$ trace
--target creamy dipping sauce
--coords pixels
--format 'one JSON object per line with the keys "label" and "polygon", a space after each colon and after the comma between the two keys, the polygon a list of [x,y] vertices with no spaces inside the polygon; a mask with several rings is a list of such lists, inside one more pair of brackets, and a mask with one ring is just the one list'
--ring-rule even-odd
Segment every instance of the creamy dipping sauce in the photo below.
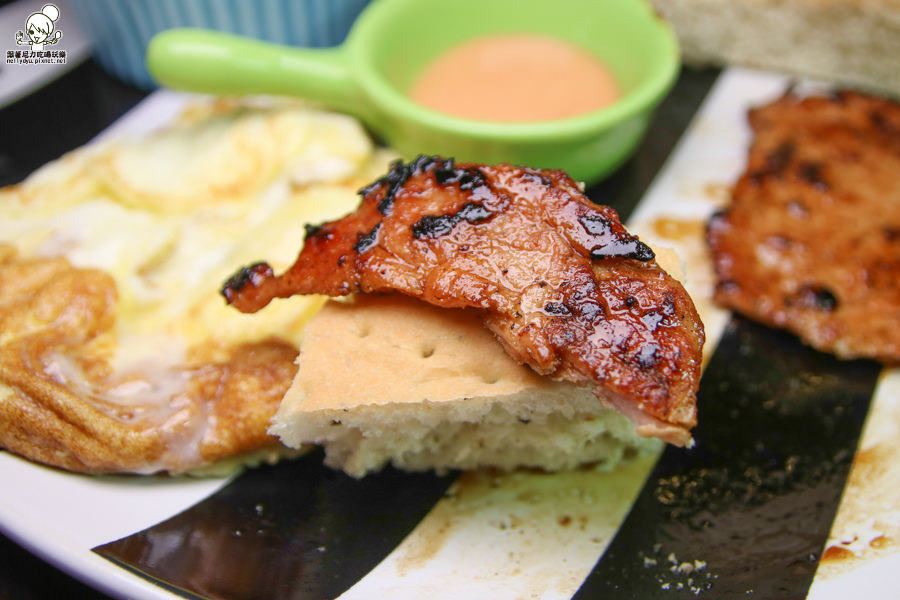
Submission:
{"label": "creamy dipping sauce", "polygon": [[478,120],[503,121],[535,121],[565,118],[596,110],[615,102],[621,95],[618,83],[609,68],[592,54],[572,44],[552,37],[533,34],[497,34],[477,38],[452,47],[428,64],[410,88],[409,97],[424,106],[456,116]]}

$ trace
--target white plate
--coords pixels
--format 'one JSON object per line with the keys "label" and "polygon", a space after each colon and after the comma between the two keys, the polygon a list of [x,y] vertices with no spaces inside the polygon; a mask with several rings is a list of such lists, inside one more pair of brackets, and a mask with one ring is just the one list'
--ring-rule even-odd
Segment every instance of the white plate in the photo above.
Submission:
{"label": "white plate", "polygon": [[0,494],[0,527],[6,535],[41,558],[93,586],[111,595],[147,600],[171,599],[176,597],[162,588],[132,574],[92,552],[93,547],[128,535],[158,522],[203,499],[221,486],[225,481],[212,479],[171,479],[128,477],[86,477],[36,465],[5,452],[0,452],[0,478],[3,482],[4,493]]}
{"label": "white plate", "polygon": [[[344,598],[392,597],[396,598],[527,597],[570,599],[603,552],[653,465],[647,459],[611,473],[567,473],[552,475],[513,474],[469,485],[466,497],[439,501],[426,518],[381,564],[344,594]],[[228,480],[139,477],[85,477],[35,465],[0,451],[0,530],[45,560],[111,595],[147,600],[171,599],[178,597],[92,553],[90,548],[132,534],[180,512],[218,490]],[[716,207],[709,194],[711,186],[728,186],[742,169],[749,135],[745,122],[746,108],[780,95],[788,83],[782,76],[732,69],[722,75],[629,223],[637,229],[661,215],[703,219]],[[102,135],[107,136],[143,132],[167,121],[177,110],[185,96],[157,91]],[[894,559],[870,567],[865,573],[814,587],[814,597],[820,600],[844,598],[846,589],[890,590],[900,582]],[[709,353],[713,350],[728,315],[702,301],[698,304],[707,327]],[[687,288],[693,295],[708,294],[711,282],[701,274],[693,278],[689,264]],[[578,527],[561,527],[562,520],[587,509],[591,516]],[[435,527],[443,527],[441,547],[427,546]],[[528,526],[508,527],[513,518]]]}

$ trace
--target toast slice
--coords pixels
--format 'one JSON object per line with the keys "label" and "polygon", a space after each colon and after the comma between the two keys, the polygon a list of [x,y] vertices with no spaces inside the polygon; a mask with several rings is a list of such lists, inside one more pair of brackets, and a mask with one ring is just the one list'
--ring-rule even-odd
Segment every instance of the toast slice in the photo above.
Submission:
{"label": "toast slice", "polygon": [[628,417],[598,401],[593,387],[551,380],[512,359],[471,309],[442,309],[404,295],[357,295],[349,302],[329,301],[307,326],[299,360],[299,370],[274,419],[270,432],[291,448],[314,442],[325,447],[325,463],[357,478],[390,464],[404,470],[496,468],[503,470],[525,467],[556,471],[593,463],[611,467],[629,458],[661,448],[661,440],[637,435]]}

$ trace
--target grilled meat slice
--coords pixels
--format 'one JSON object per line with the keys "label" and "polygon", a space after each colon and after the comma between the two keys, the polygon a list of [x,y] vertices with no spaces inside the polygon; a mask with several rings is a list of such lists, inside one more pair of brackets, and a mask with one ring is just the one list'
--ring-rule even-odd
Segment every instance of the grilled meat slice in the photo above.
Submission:
{"label": "grilled meat slice", "polygon": [[690,429],[696,422],[696,399],[704,331],[692,302],[681,285],[655,264],[653,251],[624,228],[613,209],[592,204],[564,172],[516,167],[459,164],[433,157],[421,157],[408,164],[395,163],[387,175],[363,190],[361,208],[343,219],[310,229],[296,264],[279,277],[263,262],[243,269],[224,285],[223,294],[235,307],[246,312],[257,311],[275,297],[318,293],[336,296],[358,293],[399,291],[442,307],[471,307],[482,311],[483,320],[513,357],[547,376],[595,386],[598,396],[632,418],[642,435],[653,435],[683,446],[691,442]]}
{"label": "grilled meat slice", "polygon": [[751,111],[749,117],[755,136],[750,149],[747,168],[734,187],[731,207],[709,220],[707,235],[718,279],[715,298],[721,304],[764,323],[792,331],[810,345],[843,358],[867,357],[894,364],[900,362],[900,104],[859,93],[844,92],[833,95],[802,98],[790,93],[768,105]]}

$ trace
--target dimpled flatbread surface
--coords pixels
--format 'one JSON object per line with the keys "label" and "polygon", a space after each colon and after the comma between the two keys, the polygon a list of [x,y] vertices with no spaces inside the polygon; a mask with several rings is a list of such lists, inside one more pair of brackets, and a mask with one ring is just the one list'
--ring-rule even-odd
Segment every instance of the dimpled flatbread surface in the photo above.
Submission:
{"label": "dimpled flatbread surface", "polygon": [[0,447],[42,463],[84,473],[194,472],[234,461],[273,460],[287,451],[265,431],[296,371],[295,360],[306,322],[324,301],[317,297],[298,299],[260,315],[241,315],[223,305],[216,288],[236,263],[264,252],[286,266],[292,261],[307,224],[341,216],[356,206],[357,190],[385,168],[391,157],[376,149],[356,121],[291,102],[262,98],[221,98],[191,100],[172,124],[144,136],[97,143],[75,150],[42,168],[20,184],[0,190],[0,400]]}
{"label": "dimpled flatbread surface", "polygon": [[635,435],[633,425],[623,414],[598,402],[590,386],[578,386],[545,378],[508,355],[474,310],[441,308],[401,294],[355,295],[351,302],[329,301],[309,324],[301,349],[299,370],[273,421],[272,432],[291,448],[314,442],[325,447],[325,463],[358,478],[390,464],[407,471],[488,468],[502,472],[532,467],[555,472],[595,464],[609,469],[642,453],[658,451],[661,440]]}
{"label": "dimpled flatbread surface", "polygon": [[734,187],[731,205],[709,221],[707,235],[718,280],[715,299],[723,305],[769,325],[790,330],[814,348],[845,358],[871,358],[890,364],[900,363],[900,105],[893,101],[859,93],[841,92],[826,96],[800,97],[790,93],[767,105],[751,110],[749,117],[754,136],[745,171]]}

